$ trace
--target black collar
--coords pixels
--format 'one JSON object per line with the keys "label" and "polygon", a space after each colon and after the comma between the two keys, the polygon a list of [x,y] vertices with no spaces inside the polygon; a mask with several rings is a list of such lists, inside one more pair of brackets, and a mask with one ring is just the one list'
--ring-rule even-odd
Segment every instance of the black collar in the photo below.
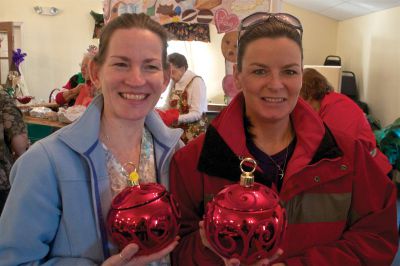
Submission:
{"label": "black collar", "polygon": [[[199,171],[211,176],[217,176],[228,180],[235,181],[239,180],[241,173],[239,165],[240,164],[240,160],[236,154],[235,155],[219,134],[217,130],[211,125],[207,129],[203,146],[198,163],[198,169]],[[328,158],[333,159],[342,156],[343,154],[337,144],[333,135],[325,124],[325,134],[317,150],[309,164],[310,165],[315,163],[324,158]],[[257,171],[254,173],[257,180],[257,177],[261,178],[261,173]]]}

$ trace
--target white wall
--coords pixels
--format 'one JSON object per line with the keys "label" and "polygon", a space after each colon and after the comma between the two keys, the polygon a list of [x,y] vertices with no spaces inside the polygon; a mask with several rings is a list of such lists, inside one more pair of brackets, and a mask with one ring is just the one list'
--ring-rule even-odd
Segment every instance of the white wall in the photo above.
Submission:
{"label": "white wall", "polygon": [[400,80],[400,51],[399,47],[400,41],[399,29],[400,21],[400,8],[399,7],[340,22],[338,28],[338,37],[337,54],[342,57],[343,65],[343,69],[352,71],[356,74],[357,82],[360,94],[362,100],[368,103],[372,115],[376,118],[380,120],[382,125],[385,126],[392,123],[396,118],[400,117],[400,92],[399,88]]}
{"label": "white wall", "polygon": [[[94,20],[90,14],[91,10],[100,13],[102,12],[102,1],[98,0],[74,0],[62,1],[40,0],[0,0],[0,21],[5,21],[22,22],[21,39],[22,43],[22,47],[14,47],[20,48],[28,54],[25,60],[21,65],[25,80],[31,94],[37,98],[47,100],[51,90],[57,87],[64,85],[72,74],[79,72],[79,64],[86,49],[91,44],[97,44],[98,41],[92,39],[92,35],[94,26]],[[60,14],[54,17],[37,15],[32,8],[37,5],[42,6],[54,6],[62,10]]]}
{"label": "white wall", "polygon": [[284,12],[292,14],[299,18],[302,23],[304,32],[303,33],[304,64],[311,65],[322,65],[324,62],[327,55],[335,55],[337,44],[337,32],[338,22],[332,19],[288,4],[284,4],[282,12]]}

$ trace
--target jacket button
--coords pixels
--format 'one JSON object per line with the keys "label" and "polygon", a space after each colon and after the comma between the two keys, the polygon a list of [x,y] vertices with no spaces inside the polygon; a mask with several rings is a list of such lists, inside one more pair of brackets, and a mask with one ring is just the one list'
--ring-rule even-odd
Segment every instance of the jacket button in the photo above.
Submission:
{"label": "jacket button", "polygon": [[348,169],[347,165],[343,164],[340,166],[340,169],[344,171]]}
{"label": "jacket button", "polygon": [[320,177],[319,176],[315,176],[314,179],[314,181],[318,183],[319,181],[320,183]]}

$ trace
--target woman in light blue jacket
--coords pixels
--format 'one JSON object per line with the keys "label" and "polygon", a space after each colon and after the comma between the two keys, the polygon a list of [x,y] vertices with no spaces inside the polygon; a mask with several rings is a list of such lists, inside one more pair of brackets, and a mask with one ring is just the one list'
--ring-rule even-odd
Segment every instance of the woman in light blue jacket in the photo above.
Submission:
{"label": "woman in light blue jacket", "polygon": [[126,186],[128,172],[137,171],[141,177],[140,182],[158,182],[168,187],[169,162],[172,155],[182,144],[180,140],[181,130],[167,128],[153,109],[161,94],[165,89],[170,79],[169,68],[166,61],[167,35],[162,27],[145,15],[123,14],[106,25],[101,37],[99,52],[90,64],[91,79],[97,88],[101,88],[103,94],[96,97],[81,118],[72,124],[61,129],[52,135],[36,143],[18,160],[12,170],[11,177],[12,186],[4,212],[0,220],[0,265],[38,264],[53,265],[143,265],[151,262],[155,264],[168,263],[165,257],[176,245],[176,241],[160,252],[148,256],[134,257],[138,245],[131,244],[119,252],[107,236],[105,228],[105,220],[113,197]]}

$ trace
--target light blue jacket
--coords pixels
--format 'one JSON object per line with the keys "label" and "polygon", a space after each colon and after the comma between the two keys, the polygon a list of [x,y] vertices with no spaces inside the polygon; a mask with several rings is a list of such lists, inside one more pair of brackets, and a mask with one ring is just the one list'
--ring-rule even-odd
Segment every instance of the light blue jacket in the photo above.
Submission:
{"label": "light blue jacket", "polygon": [[[103,106],[103,98],[100,94],[92,103],[78,121],[59,130],[50,136],[34,144],[15,164],[12,170],[10,178],[12,183],[11,191],[4,210],[0,220],[0,266],[26,264],[31,265],[94,265],[101,264],[107,256],[110,245],[107,240],[103,222],[107,215],[112,200],[106,166],[106,159],[104,150],[98,139],[100,126],[100,119]],[[174,152],[183,145],[180,140],[181,130],[166,127],[156,112],[151,112],[146,118],[145,125],[153,135],[157,170],[157,180],[168,188],[169,168],[170,160]],[[99,202],[108,202],[103,205]]]}

